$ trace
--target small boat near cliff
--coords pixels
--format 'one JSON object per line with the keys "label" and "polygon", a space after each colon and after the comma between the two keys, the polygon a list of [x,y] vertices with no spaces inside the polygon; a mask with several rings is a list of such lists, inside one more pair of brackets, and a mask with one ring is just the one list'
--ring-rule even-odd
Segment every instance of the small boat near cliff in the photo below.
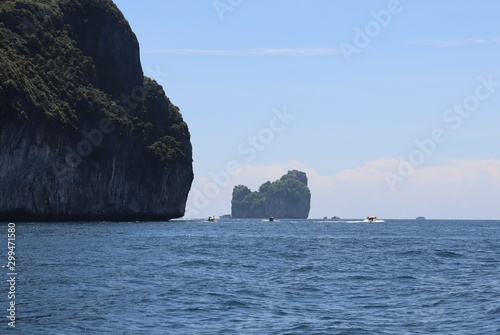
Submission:
{"label": "small boat near cliff", "polygon": [[262,222],[277,222],[274,218],[273,216],[270,216],[266,219],[262,219]]}

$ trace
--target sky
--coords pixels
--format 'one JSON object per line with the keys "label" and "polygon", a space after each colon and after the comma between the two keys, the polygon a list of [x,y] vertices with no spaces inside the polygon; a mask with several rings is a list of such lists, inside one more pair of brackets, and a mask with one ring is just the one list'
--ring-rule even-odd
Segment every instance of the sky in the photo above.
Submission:
{"label": "sky", "polygon": [[500,215],[500,67],[500,52],[500,2],[493,0],[474,1],[388,0],[357,1],[345,0],[150,0],[144,1],[114,0],[129,22],[139,41],[144,73],[161,84],[170,100],[179,107],[191,133],[195,179],[187,202],[186,219],[230,214],[232,187],[242,184],[255,191],[264,182],[277,180],[290,169],[306,171],[312,196],[310,218],[332,217],[359,218],[377,214],[379,218],[480,219],[498,219]]}

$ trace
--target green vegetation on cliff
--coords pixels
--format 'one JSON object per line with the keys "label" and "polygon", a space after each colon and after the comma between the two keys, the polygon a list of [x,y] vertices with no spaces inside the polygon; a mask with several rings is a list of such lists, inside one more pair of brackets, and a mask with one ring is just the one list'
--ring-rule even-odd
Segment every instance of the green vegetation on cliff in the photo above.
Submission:
{"label": "green vegetation on cliff", "polygon": [[166,220],[184,215],[187,197],[193,179],[192,152],[189,129],[177,107],[170,102],[161,86],[152,79],[144,77],[140,61],[139,44],[127,21],[112,0],[0,0],[0,176],[0,189],[9,197],[0,197],[0,221],[133,220]]}
{"label": "green vegetation on cliff", "polygon": [[143,76],[139,58],[139,49],[136,38],[122,14],[110,0],[1,0],[0,5],[0,116],[2,121],[45,123],[72,134],[77,134],[77,127],[89,119],[111,119],[123,135],[134,137],[145,145],[145,152],[157,157],[159,162],[167,162],[177,159],[189,159],[189,146],[186,141],[189,136],[188,128],[177,108],[165,96],[162,87],[152,80]]}
{"label": "green vegetation on cliff", "polygon": [[305,173],[297,170],[292,170],[278,180],[271,183],[269,181],[261,185],[258,191],[253,192],[247,187],[243,185],[234,186],[232,198],[232,217],[239,218],[251,218],[268,217],[270,214],[276,217],[297,218],[307,218],[309,213],[311,193],[307,185],[307,177]]}

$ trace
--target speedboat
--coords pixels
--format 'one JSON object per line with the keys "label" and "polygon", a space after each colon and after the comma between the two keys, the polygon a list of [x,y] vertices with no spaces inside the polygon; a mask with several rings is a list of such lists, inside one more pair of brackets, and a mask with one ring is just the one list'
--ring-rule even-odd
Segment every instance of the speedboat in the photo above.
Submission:
{"label": "speedboat", "polygon": [[369,222],[373,222],[378,219],[377,218],[376,216],[368,216],[367,219]]}

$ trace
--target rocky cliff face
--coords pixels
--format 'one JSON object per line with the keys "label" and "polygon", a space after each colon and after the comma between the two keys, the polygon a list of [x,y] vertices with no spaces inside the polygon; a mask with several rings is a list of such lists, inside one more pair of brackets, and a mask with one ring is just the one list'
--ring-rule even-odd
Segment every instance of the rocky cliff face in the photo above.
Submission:
{"label": "rocky cliff face", "polygon": [[237,218],[265,218],[271,216],[285,218],[307,218],[310,210],[310,204],[311,194],[307,184],[307,175],[303,172],[295,170],[289,172],[273,183],[267,182],[261,185],[258,192],[253,192],[244,185],[238,185],[233,189],[232,208],[232,217]]}
{"label": "rocky cliff face", "polygon": [[126,20],[111,0],[59,0],[55,1],[3,0],[0,7],[0,221],[147,220],[165,220],[183,216],[187,197],[193,178],[191,145],[189,131],[177,107],[169,101],[160,85],[144,76],[140,64],[138,43]]}

